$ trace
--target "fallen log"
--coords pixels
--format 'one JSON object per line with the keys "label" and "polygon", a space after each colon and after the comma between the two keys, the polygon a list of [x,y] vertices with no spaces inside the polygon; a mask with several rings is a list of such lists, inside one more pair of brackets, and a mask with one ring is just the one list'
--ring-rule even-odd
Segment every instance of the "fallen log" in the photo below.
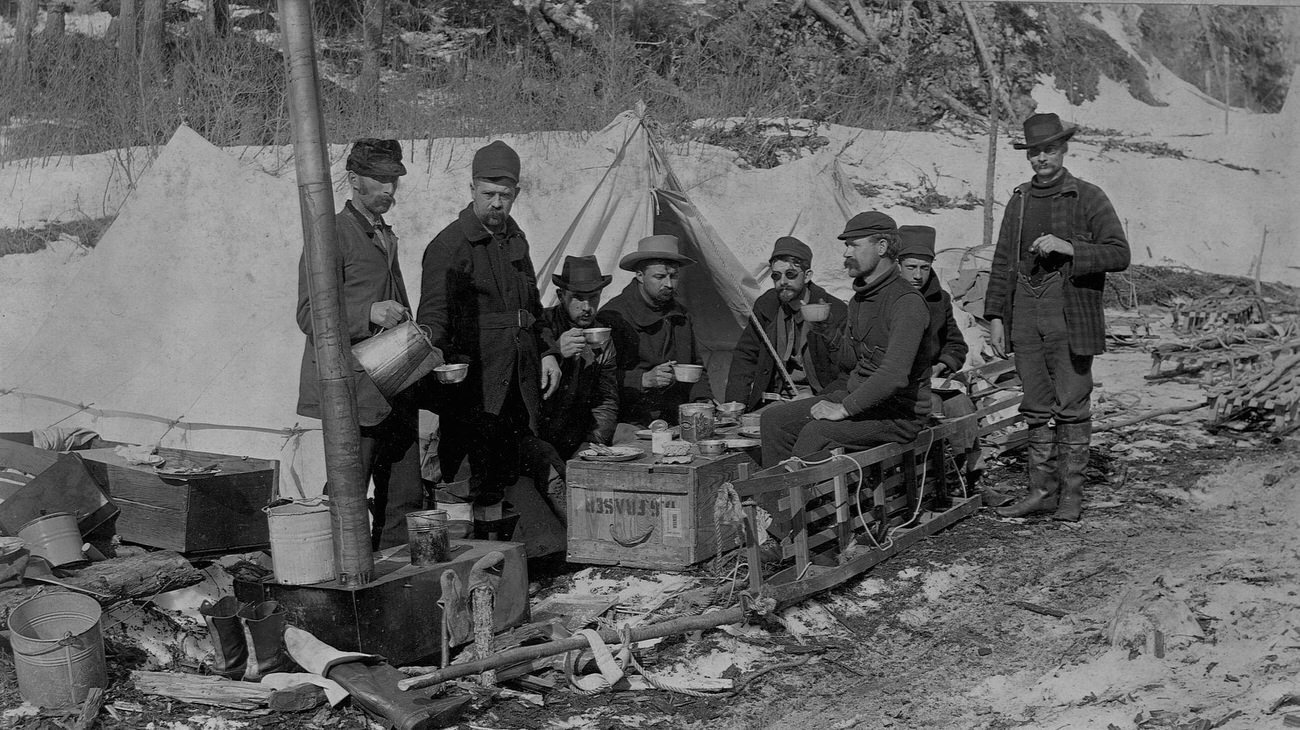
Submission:
{"label": "fallen log", "polygon": [[273,690],[270,686],[250,682],[236,681],[217,676],[136,670],[130,674],[137,689],[145,694],[161,696],[192,704],[199,704],[245,710],[252,710],[265,706]]}
{"label": "fallen log", "polygon": [[58,579],[59,586],[26,586],[0,591],[0,618],[7,620],[10,611],[20,603],[43,592],[62,590],[71,590],[92,595],[103,607],[127,600],[151,597],[165,591],[195,585],[203,580],[203,574],[180,554],[172,551],[152,551],[130,556],[92,563],[65,578]]}
{"label": "fallen log", "polygon": [[1093,429],[1094,433],[1107,431],[1129,426],[1159,417],[1196,410],[1210,405],[1203,402],[1169,407],[1155,410],[1109,422],[1100,423]]}
{"label": "fallen log", "polygon": [[1014,606],[1031,612],[1056,618],[1061,618],[1066,616],[1069,612],[1060,609],[1044,606],[1030,602],[1017,600],[1009,601],[1008,605]]}

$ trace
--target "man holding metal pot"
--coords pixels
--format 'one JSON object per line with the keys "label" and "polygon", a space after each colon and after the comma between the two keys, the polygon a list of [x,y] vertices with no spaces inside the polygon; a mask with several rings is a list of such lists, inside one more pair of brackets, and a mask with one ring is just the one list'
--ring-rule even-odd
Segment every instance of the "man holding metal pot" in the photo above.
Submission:
{"label": "man holding metal pot", "polygon": [[[382,217],[394,205],[399,177],[406,174],[399,141],[366,138],[355,141],[346,163],[347,179],[353,195],[336,217],[336,239],[342,266],[343,314],[352,346],[400,323],[410,315],[410,306],[398,260],[398,240]],[[360,431],[361,463],[365,482],[374,481],[374,498],[372,504],[372,546],[375,550],[406,544],[405,513],[423,508],[423,492],[419,464],[417,403],[411,388],[388,400],[369,376],[355,361],[352,370]],[[320,391],[306,261],[300,258],[297,323],[307,337],[301,365],[298,415],[321,418]]]}

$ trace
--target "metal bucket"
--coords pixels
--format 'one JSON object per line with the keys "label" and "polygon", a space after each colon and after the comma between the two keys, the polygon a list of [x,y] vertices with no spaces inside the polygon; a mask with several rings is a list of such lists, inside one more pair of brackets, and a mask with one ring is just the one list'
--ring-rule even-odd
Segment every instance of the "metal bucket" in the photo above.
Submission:
{"label": "metal bucket", "polygon": [[309,585],[333,580],[337,577],[330,508],[327,501],[318,499],[290,503],[266,508],[272,564],[276,582],[287,585]]}
{"label": "metal bucket", "polygon": [[21,527],[18,534],[32,554],[44,558],[51,566],[56,567],[86,560],[82,550],[83,542],[75,516],[66,512],[54,512],[31,520]]}
{"label": "metal bucket", "polygon": [[21,603],[10,612],[8,623],[20,695],[26,702],[43,707],[63,707],[82,703],[91,688],[104,688],[108,685],[102,635],[100,626],[101,608],[94,599],[78,593],[60,592],[43,594]]}
{"label": "metal bucket", "polygon": [[405,514],[408,533],[408,540],[411,564],[415,566],[424,566],[447,562],[450,558],[449,526],[448,515],[444,510],[436,509],[411,512]]}
{"label": "metal bucket", "polygon": [[408,319],[393,327],[358,343],[352,347],[352,352],[361,366],[370,376],[381,393],[390,400],[442,363],[441,353],[431,342],[429,329]]}
{"label": "metal bucket", "polygon": [[709,439],[713,436],[715,424],[715,407],[710,403],[688,403],[679,406],[679,425],[680,435],[683,440],[693,443],[702,440]]}

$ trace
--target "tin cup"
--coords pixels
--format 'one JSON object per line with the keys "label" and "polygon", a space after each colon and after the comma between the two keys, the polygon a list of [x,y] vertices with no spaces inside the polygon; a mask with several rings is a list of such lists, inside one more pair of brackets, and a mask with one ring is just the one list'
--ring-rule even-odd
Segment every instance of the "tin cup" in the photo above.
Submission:
{"label": "tin cup", "polygon": [[713,435],[715,424],[715,406],[710,403],[687,403],[679,406],[679,427],[681,438],[685,441],[693,443],[702,440],[710,439]]}
{"label": "tin cup", "polygon": [[424,566],[447,562],[450,558],[450,550],[447,511],[434,509],[407,513],[406,517],[411,564],[415,566]]}

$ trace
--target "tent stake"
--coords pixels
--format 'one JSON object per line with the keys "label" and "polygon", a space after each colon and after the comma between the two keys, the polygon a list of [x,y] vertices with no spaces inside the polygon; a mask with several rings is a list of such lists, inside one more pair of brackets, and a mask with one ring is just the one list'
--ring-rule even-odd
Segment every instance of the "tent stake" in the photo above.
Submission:
{"label": "tent stake", "polygon": [[304,254],[309,281],[313,333],[321,388],[321,405],[326,469],[330,498],[336,513],[333,521],[339,580],[346,585],[359,585],[371,581],[374,566],[361,461],[359,426],[351,376],[349,345],[341,293],[341,263],[336,240],[334,202],[324,127],[319,101],[319,81],[314,49],[310,0],[281,0],[279,6],[289,77],[288,105],[292,122],[294,153],[304,240]]}

